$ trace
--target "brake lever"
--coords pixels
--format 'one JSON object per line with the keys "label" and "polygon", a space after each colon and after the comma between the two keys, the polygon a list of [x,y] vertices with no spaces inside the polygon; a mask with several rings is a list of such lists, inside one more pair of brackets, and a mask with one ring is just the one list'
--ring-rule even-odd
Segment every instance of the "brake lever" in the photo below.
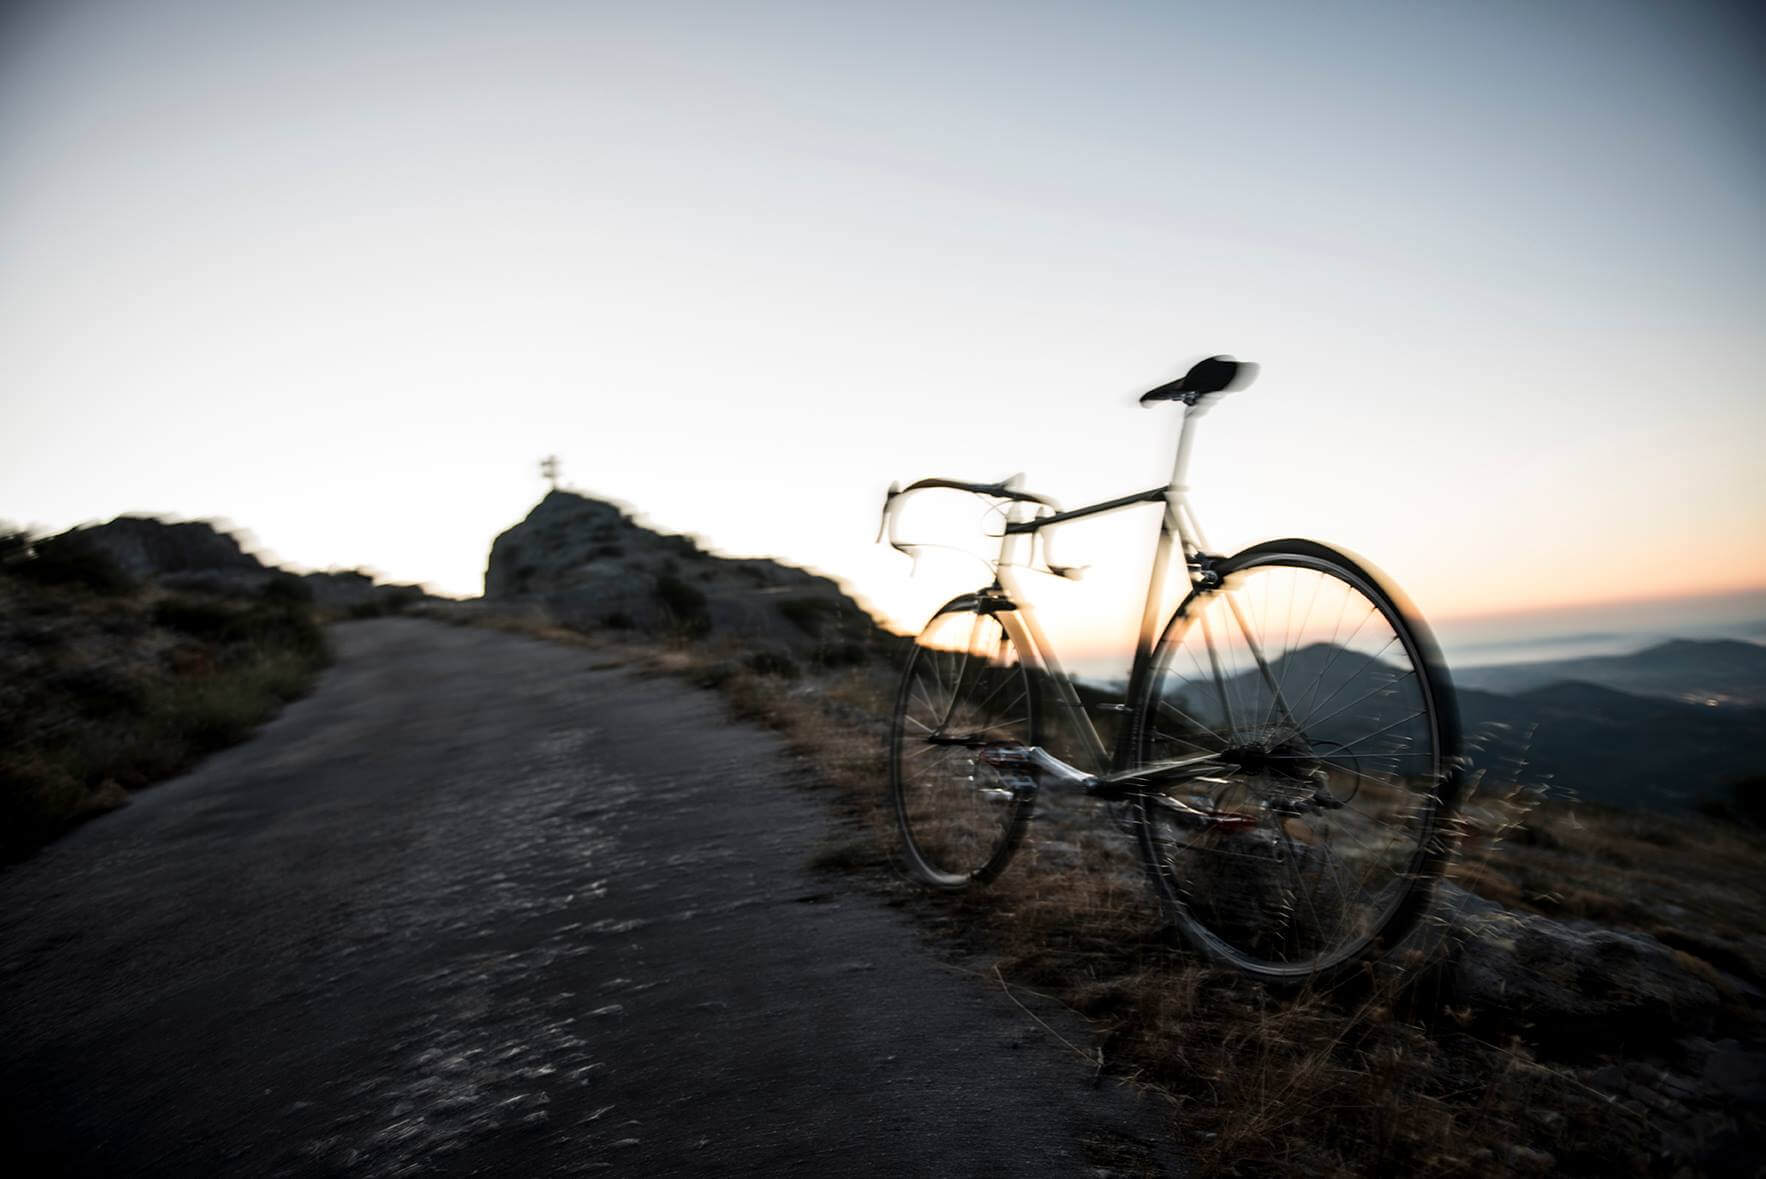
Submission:
{"label": "brake lever", "polygon": [[1088,566],[1066,566],[1052,562],[1050,538],[1047,530],[1042,530],[1035,535],[1041,545],[1043,569],[1050,574],[1066,580],[1078,580]]}
{"label": "brake lever", "polygon": [[[882,542],[888,528],[889,518],[894,499],[901,494],[899,483],[892,482],[886,495],[882,510],[877,536],[874,543]],[[892,547],[897,547],[892,541]]]}

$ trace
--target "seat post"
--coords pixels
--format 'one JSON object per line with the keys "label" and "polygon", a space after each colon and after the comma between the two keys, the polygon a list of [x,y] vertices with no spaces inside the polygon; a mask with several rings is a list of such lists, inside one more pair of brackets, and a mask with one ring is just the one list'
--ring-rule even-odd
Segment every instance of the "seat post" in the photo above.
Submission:
{"label": "seat post", "polygon": [[1195,420],[1200,416],[1197,406],[1184,402],[1178,443],[1169,488],[1168,501],[1176,508],[1175,500],[1183,495],[1187,490],[1186,480]]}

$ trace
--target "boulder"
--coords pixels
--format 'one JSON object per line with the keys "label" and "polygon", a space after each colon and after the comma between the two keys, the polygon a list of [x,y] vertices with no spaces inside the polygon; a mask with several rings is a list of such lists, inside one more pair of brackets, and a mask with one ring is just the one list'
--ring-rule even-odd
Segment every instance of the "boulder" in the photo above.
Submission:
{"label": "boulder", "polygon": [[1585,920],[1563,920],[1512,912],[1445,882],[1439,886],[1429,920],[1411,944],[1436,959],[1448,1002],[1510,1025],[1527,1025],[1538,1038],[1589,1042],[1669,1037],[1708,1027],[1719,1005],[1719,994],[1709,983],[1684,969],[1669,946],[1644,933],[1614,929]]}
{"label": "boulder", "polygon": [[103,554],[134,580],[156,579],[169,575],[216,573],[253,576],[265,573],[267,568],[253,555],[243,549],[235,537],[207,522],[168,523],[154,518],[123,516],[104,524],[78,529],[75,533],[83,544]]}
{"label": "boulder", "polygon": [[494,539],[486,572],[484,598],[489,604],[540,605],[560,624],[581,630],[635,630],[648,633],[738,637],[749,645],[781,650],[825,661],[858,658],[883,633],[872,618],[830,579],[769,560],[724,558],[703,551],[691,537],[658,533],[639,524],[618,506],[568,491],[553,490],[521,522]]}

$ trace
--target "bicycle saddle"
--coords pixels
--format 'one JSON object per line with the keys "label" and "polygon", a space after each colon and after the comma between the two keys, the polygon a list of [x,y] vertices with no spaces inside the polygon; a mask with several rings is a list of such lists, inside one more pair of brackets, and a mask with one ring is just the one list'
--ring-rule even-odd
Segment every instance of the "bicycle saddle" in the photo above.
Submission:
{"label": "bicycle saddle", "polygon": [[1193,365],[1183,377],[1144,393],[1139,400],[1143,405],[1162,400],[1181,400],[1193,405],[1200,398],[1212,394],[1246,387],[1255,379],[1259,365],[1247,362],[1242,363],[1229,356],[1219,355],[1206,358]]}

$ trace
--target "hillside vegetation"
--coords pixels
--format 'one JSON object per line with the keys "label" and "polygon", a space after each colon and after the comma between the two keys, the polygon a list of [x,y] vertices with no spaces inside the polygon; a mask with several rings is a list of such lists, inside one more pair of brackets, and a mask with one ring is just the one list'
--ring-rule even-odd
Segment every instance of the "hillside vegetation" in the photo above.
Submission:
{"label": "hillside vegetation", "polygon": [[202,755],[238,741],[310,686],[328,657],[322,631],[314,618],[312,589],[298,577],[268,574],[244,585],[221,579],[173,589],[129,569],[78,531],[46,540],[11,531],[0,536],[0,856],[13,860],[80,820],[126,803],[130,792],[184,770]]}

